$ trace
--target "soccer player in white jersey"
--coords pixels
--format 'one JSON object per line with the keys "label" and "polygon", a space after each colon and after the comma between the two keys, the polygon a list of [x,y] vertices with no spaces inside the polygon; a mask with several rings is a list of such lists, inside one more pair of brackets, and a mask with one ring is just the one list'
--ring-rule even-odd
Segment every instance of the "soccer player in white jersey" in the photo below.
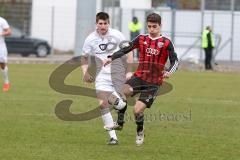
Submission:
{"label": "soccer player in white jersey", "polygon": [[[128,72],[124,66],[125,62],[132,63],[133,58],[131,53],[127,58],[125,57],[111,64],[110,66],[106,67],[103,66],[103,62],[108,56],[112,54],[119,49],[119,44],[125,40],[124,35],[120,31],[110,28],[109,25],[110,23],[108,14],[104,12],[99,12],[96,16],[96,30],[87,37],[84,43],[82,51],[83,51],[81,59],[82,66],[82,70],[84,75],[84,82],[90,83],[95,81],[95,85],[97,97],[100,105],[103,122],[105,127],[108,126],[112,126],[114,122],[111,114],[109,108],[108,97],[117,92],[121,92],[121,87],[126,82],[126,78],[130,78],[132,72]],[[96,64],[97,70],[96,78],[89,74],[88,69],[89,68],[88,59],[89,55],[95,57]],[[115,130],[110,130],[108,131],[110,138],[108,144],[113,145],[118,144],[118,140],[116,135]],[[124,123],[122,118],[120,113],[118,113],[118,117],[119,123]],[[125,111],[127,107],[126,105]]]}
{"label": "soccer player in white jersey", "polygon": [[11,35],[11,30],[8,23],[4,18],[0,17],[0,67],[2,71],[4,84],[3,85],[3,91],[5,92],[9,90],[10,88],[10,84],[8,76],[7,58],[7,54],[8,54],[6,46],[4,37]]}

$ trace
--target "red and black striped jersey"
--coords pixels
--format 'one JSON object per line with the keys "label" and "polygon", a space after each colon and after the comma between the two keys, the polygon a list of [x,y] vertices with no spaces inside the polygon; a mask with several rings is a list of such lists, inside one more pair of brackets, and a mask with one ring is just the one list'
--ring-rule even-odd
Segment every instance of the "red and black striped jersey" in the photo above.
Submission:
{"label": "red and black striped jersey", "polygon": [[168,59],[170,60],[170,67],[166,70],[172,73],[177,69],[178,65],[178,60],[177,55],[174,50],[174,47],[171,41],[167,38],[163,36],[158,37],[153,39],[148,35],[140,35],[137,37],[132,41],[133,45],[133,49],[138,49],[139,51],[139,64],[137,69],[134,75],[149,83],[154,84],[162,84],[163,78],[163,72],[165,69],[165,65]]}

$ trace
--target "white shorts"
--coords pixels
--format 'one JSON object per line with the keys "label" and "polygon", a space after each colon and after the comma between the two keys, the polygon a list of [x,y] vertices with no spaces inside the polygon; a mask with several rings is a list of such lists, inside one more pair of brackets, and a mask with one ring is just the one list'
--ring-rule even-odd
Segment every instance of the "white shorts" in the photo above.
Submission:
{"label": "white shorts", "polygon": [[96,92],[102,91],[106,91],[113,92],[115,91],[115,89],[112,83],[107,81],[96,81],[95,84]]}
{"label": "white shorts", "polygon": [[112,92],[117,91],[115,92],[120,92],[122,88],[120,88],[124,85],[125,81],[125,75],[123,76],[120,77],[122,78],[116,78],[109,76],[101,77],[97,77],[95,83],[95,87],[97,92],[100,91],[107,91]]}
{"label": "white shorts", "polygon": [[7,56],[4,56],[0,55],[0,63],[7,63]]}

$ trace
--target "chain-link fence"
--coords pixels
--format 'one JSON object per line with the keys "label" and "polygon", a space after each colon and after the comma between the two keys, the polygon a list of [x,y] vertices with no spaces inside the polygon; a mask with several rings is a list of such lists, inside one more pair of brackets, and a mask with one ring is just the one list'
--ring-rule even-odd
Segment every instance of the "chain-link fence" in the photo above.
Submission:
{"label": "chain-link fence", "polygon": [[29,35],[31,31],[31,17],[32,1],[30,0],[18,1],[4,0],[0,0],[0,16],[4,17],[9,22],[11,26],[19,29],[26,34]]}
{"label": "chain-link fence", "polygon": [[57,50],[64,51],[72,51],[74,48],[75,40],[75,36],[76,14],[76,8],[74,11],[72,6],[67,5],[63,6],[57,6],[43,5],[41,6],[33,6],[32,19],[32,25],[31,36],[41,38],[47,40],[55,51]]}
{"label": "chain-link fence", "polygon": [[[133,16],[137,16],[142,24],[145,24],[146,16],[151,12],[157,12],[162,16],[163,20],[162,30],[163,34],[169,37],[174,43],[177,51],[181,59],[193,59],[198,60],[203,58],[203,53],[201,47],[201,34],[204,28],[208,25],[212,26],[217,43],[217,47],[214,51],[217,60],[228,60],[232,61],[236,60],[240,60],[240,47],[237,42],[240,38],[240,0],[157,0],[152,0],[152,4],[153,8],[149,10],[141,9],[130,9],[120,8],[120,0],[102,0],[102,9],[110,14],[112,27],[121,30],[128,39],[130,39],[130,33],[128,29],[128,24],[132,19]],[[52,1],[44,1],[20,0],[16,1],[6,0],[0,0],[0,10],[1,16],[6,17],[9,22],[27,34],[37,38],[42,38],[48,40],[52,47],[57,49],[66,51],[70,50],[74,50],[76,32],[76,1],[72,1],[66,4],[63,0],[58,4]],[[146,26],[144,25],[144,27],[141,32],[146,34]],[[93,30],[85,30],[86,33],[90,33]]]}
{"label": "chain-link fence", "polygon": [[[154,12],[159,13],[162,17],[163,21],[162,28],[162,33],[170,38],[174,43],[180,59],[190,59],[196,61],[203,60],[203,53],[201,47],[201,35],[204,28],[209,25],[212,26],[216,41],[216,47],[214,51],[214,57],[218,60],[222,60],[233,61],[240,60],[240,46],[237,44],[240,37],[240,23],[239,19],[240,11],[234,11],[235,9],[239,9],[240,4],[240,0],[235,0],[227,1],[223,0],[221,4],[220,2],[213,0],[212,1],[206,0],[199,0],[194,3],[190,1],[192,9],[183,8],[183,3],[175,3],[181,1],[176,1],[164,0],[166,1],[161,1],[161,5],[149,10],[141,9],[120,9],[116,7],[112,8],[111,6],[103,7],[106,12],[110,13],[114,22],[111,27],[115,28],[120,29],[126,36],[129,40],[130,33],[127,27],[133,16],[138,17],[139,21],[143,24],[145,24],[146,18],[146,17],[150,12]],[[146,26],[144,25],[144,28],[142,29],[142,33],[146,33]],[[187,1],[184,2],[188,3]]]}

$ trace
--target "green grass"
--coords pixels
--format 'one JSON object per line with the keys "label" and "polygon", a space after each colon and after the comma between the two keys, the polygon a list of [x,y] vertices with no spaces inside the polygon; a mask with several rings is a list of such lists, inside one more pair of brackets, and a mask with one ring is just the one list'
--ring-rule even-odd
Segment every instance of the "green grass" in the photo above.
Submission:
{"label": "green grass", "polygon": [[[105,145],[109,137],[104,130],[101,118],[83,122],[67,122],[59,120],[54,113],[55,105],[63,99],[72,99],[74,102],[71,110],[75,112],[82,112],[95,108],[97,104],[97,100],[80,96],[74,96],[61,94],[54,91],[49,87],[48,80],[51,73],[57,66],[44,64],[34,65],[27,65],[13,64],[9,66],[12,88],[8,93],[0,93],[0,160],[87,160],[91,159],[138,160],[142,159],[147,160],[206,160],[210,159],[223,160],[239,160],[240,156],[240,75],[231,73],[199,72],[193,72],[179,71],[168,81],[175,87],[171,92],[158,98],[155,102],[151,109],[147,110],[146,114],[156,116],[155,119],[149,119],[145,124],[146,133],[145,144],[140,147],[135,147],[135,125],[132,119],[132,107],[130,106],[128,110],[128,120],[123,131],[118,133],[118,137],[120,142],[119,146],[111,146]],[[68,77],[67,82],[76,85],[83,85],[79,68]],[[162,117],[159,117],[161,112]]]}

